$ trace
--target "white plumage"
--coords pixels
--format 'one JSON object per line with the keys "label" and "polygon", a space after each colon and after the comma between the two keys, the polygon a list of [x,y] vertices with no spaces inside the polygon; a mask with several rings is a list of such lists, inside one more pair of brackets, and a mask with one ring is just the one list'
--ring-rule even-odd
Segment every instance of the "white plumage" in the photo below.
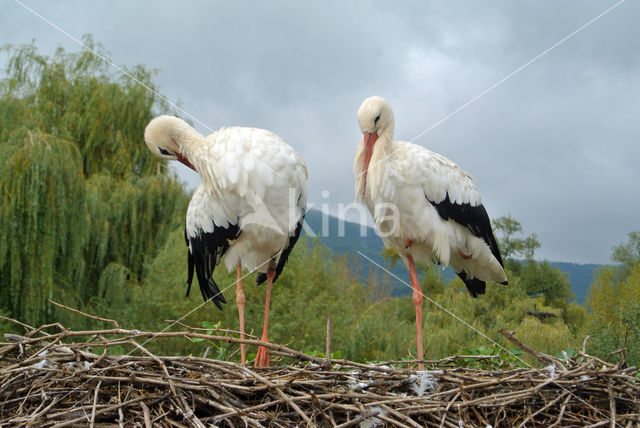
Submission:
{"label": "white plumage", "polygon": [[[357,149],[354,164],[354,172],[356,176],[356,195],[363,200],[369,211],[386,244],[395,247],[411,274],[417,314],[422,301],[413,260],[451,266],[463,280],[473,297],[485,293],[485,280],[506,283],[507,279],[502,266],[502,260],[491,227],[490,222],[473,178],[450,160],[423,147],[405,141],[393,141],[394,119],[391,107],[384,99],[375,96],[365,99],[358,112],[357,118],[363,135]],[[419,358],[422,359],[421,344],[421,333],[419,333]]]}
{"label": "white plumage", "polygon": [[225,228],[227,224],[237,224],[241,231],[237,239],[232,242],[225,256],[225,265],[229,271],[241,261],[244,269],[266,273],[269,267],[276,268],[279,254],[285,247],[304,216],[306,204],[306,188],[307,170],[305,164],[291,147],[275,134],[261,129],[232,127],[222,129],[206,137],[204,144],[186,149],[184,153],[204,179],[196,190],[189,206],[186,229],[187,236],[192,237],[212,221],[218,226]]}
{"label": "white plumage", "polygon": [[[187,211],[185,235],[189,251],[189,286],[195,269],[204,299],[211,299],[219,306],[226,301],[210,275],[223,257],[227,270],[237,267],[238,277],[237,303],[244,306],[244,296],[240,279],[242,268],[252,271],[259,270],[258,284],[267,280],[267,291],[269,295],[271,283],[277,279],[300,233],[306,209],[306,165],[293,149],[274,133],[262,129],[235,127],[223,128],[205,137],[179,118],[168,116],[159,116],[150,122],[145,131],[145,141],[152,152],[160,157],[178,160],[198,172],[203,180],[195,190]],[[265,312],[265,340],[266,334],[268,307]],[[241,318],[241,331],[245,327]]]}

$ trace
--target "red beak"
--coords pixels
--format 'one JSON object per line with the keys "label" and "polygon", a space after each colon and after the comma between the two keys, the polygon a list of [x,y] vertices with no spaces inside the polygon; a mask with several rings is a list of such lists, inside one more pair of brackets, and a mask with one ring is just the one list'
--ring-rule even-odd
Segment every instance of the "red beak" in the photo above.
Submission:
{"label": "red beak", "polygon": [[177,153],[176,156],[181,163],[182,163],[193,170],[197,172],[195,168],[186,157],[181,154]]}
{"label": "red beak", "polygon": [[365,150],[363,166],[363,176],[362,197],[364,198],[365,193],[366,189],[366,182],[369,164],[371,159],[374,145],[378,137],[376,133],[364,132],[364,136]]}

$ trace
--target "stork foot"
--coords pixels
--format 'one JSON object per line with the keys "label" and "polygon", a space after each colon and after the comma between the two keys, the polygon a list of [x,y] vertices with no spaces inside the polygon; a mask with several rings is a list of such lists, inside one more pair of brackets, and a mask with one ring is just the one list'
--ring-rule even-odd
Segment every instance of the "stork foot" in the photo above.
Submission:
{"label": "stork foot", "polygon": [[262,346],[260,346],[257,353],[255,363],[255,367],[269,367],[270,360],[269,355],[269,354],[266,347]]}

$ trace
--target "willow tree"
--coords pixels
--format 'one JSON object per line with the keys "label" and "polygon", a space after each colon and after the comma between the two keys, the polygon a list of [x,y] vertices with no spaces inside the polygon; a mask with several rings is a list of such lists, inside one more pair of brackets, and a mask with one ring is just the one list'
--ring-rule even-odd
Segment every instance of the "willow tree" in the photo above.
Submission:
{"label": "willow tree", "polygon": [[53,285],[62,277],[71,282],[77,281],[81,271],[77,269],[77,261],[82,258],[89,222],[85,201],[85,186],[82,172],[80,155],[73,144],[39,132],[20,130],[12,134],[14,138],[22,137],[22,142],[13,146],[14,150],[3,159],[2,174],[0,181],[1,218],[0,239],[0,285],[1,301],[10,314],[32,322],[45,320],[49,314],[46,304],[46,297],[53,297]]}
{"label": "willow tree", "polygon": [[[59,48],[51,58],[39,54],[34,45],[2,48],[9,56],[7,72],[0,82],[0,260],[0,310],[25,321],[36,324],[51,321],[52,313],[46,298],[56,297],[80,307],[95,299],[116,304],[131,285],[139,282],[146,261],[154,257],[169,233],[181,224],[186,201],[183,190],[160,160],[150,155],[143,141],[144,128],[156,112],[165,112],[166,108],[155,94],[150,72],[140,65],[128,71],[136,80],[111,73],[109,64],[87,51],[68,53]],[[94,51],[103,50],[86,36],[84,42]]]}
{"label": "willow tree", "polygon": [[[141,143],[145,126],[153,116],[153,107],[167,108],[156,95],[157,91],[151,81],[152,73],[144,67],[139,65],[127,70],[129,75],[113,74],[109,64],[88,50],[69,54],[59,47],[52,57],[41,56],[33,44],[19,47],[6,47],[2,49],[10,55],[6,77],[1,86],[3,100],[9,98],[7,105],[0,110],[10,122],[0,119],[0,137],[4,130],[14,128],[18,122],[29,129],[38,129],[43,132],[74,143],[82,155],[83,172],[88,176],[102,171],[122,179],[129,174],[144,175],[155,173],[157,160],[149,156],[147,148]],[[90,36],[85,36],[84,42],[90,49],[103,57],[107,55],[100,46],[93,42]]]}

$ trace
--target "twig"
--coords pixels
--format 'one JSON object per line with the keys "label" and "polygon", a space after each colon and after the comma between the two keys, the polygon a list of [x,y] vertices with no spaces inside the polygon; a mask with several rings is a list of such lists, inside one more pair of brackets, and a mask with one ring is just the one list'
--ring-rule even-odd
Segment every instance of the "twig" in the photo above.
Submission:
{"label": "twig", "polygon": [[567,394],[566,398],[562,405],[560,413],[558,417],[554,423],[551,427],[552,428],[558,426],[560,422],[561,422],[565,412],[568,403],[572,395],[568,394]]}
{"label": "twig", "polygon": [[95,426],[95,422],[96,406],[97,406],[99,390],[102,383],[101,379],[96,386],[95,389],[93,404],[92,409],[92,414],[90,423],[90,427],[92,428]]}
{"label": "twig", "polygon": [[88,314],[77,309],[73,308],[67,306],[54,301],[52,299],[48,299],[49,302],[59,307],[70,311],[77,314],[93,319],[101,321],[113,323],[115,328],[118,329],[120,328],[118,323],[114,320]]}
{"label": "twig", "polygon": [[152,428],[152,424],[150,416],[150,412],[149,407],[143,402],[145,401],[140,401],[140,407],[142,408],[144,421],[145,425],[145,428]]}
{"label": "twig", "polygon": [[557,401],[566,396],[569,395],[569,391],[564,391],[562,394],[557,397],[546,404],[546,405],[535,412],[529,415],[518,427],[519,428],[525,427],[528,421],[530,421],[534,419],[538,414],[542,413],[552,406],[556,404]]}
{"label": "twig", "polygon": [[385,404],[381,404],[380,407],[384,410],[391,414],[392,414],[397,417],[404,422],[416,428],[421,428],[421,425],[412,420],[411,418],[405,415]]}
{"label": "twig", "polygon": [[249,374],[275,390],[279,396],[285,400],[289,406],[295,410],[302,418],[306,422],[308,426],[315,426],[306,414],[285,394],[283,392],[279,387],[274,384],[257,373],[243,366],[243,370]]}
{"label": "twig", "polygon": [[544,364],[546,364],[558,362],[558,359],[550,356],[538,351],[534,350],[523,344],[514,337],[514,332],[509,332],[502,328],[499,328],[498,331],[504,336],[517,346],[517,347],[533,356],[537,359]]}
{"label": "twig", "polygon": [[[133,399],[127,402],[117,404],[113,406],[96,411],[96,415],[105,414],[103,413],[108,413],[121,408],[125,406],[129,406],[136,403],[141,401],[146,397],[138,397],[140,398]],[[87,418],[83,416],[74,419],[68,420],[62,423],[56,425],[57,428],[60,428],[78,423]]]}
{"label": "twig", "polygon": [[587,342],[590,337],[588,334],[583,340],[582,344],[581,353],[581,354],[586,355],[586,346]]}
{"label": "twig", "polygon": [[188,329],[189,330],[194,331],[217,332],[223,333],[238,334],[238,335],[243,334],[248,337],[255,339],[258,339],[258,337],[245,332],[245,334],[237,330],[228,329],[210,328],[202,328],[189,326],[189,325],[177,320],[171,320],[169,319],[164,321],[173,325],[178,325]]}
{"label": "twig", "polygon": [[9,317],[4,316],[0,315],[0,319],[2,319],[19,325],[23,327],[29,331],[31,330],[35,330],[35,328],[29,325],[22,322]]}
{"label": "twig", "polygon": [[608,383],[607,387],[609,399],[610,411],[611,428],[615,428],[616,422],[615,424],[616,418],[616,408],[615,397],[614,399],[612,384]]}
{"label": "twig", "polygon": [[[148,426],[202,426],[206,425],[259,427],[324,426],[355,426],[371,418],[370,422],[399,427],[436,426],[456,428],[461,424],[465,426],[550,426],[607,426],[613,422],[617,426],[634,426],[640,418],[640,387],[636,381],[637,367],[622,368],[582,352],[575,357],[564,360],[551,379],[546,370],[509,367],[496,371],[456,366],[457,356],[436,361],[428,372],[436,386],[433,391],[419,396],[412,388],[416,383],[414,370],[330,359],[331,370],[325,370],[327,358],[314,358],[280,345],[270,345],[291,364],[256,370],[249,369],[231,361],[221,361],[193,356],[159,356],[138,342],[138,337],[178,339],[199,337],[211,341],[239,343],[238,339],[193,331],[169,332],[140,332],[118,328],[87,331],[71,331],[56,322],[33,330],[4,347],[0,363],[0,426],[65,426],[77,424],[98,426],[108,423],[124,426],[134,422]],[[111,355],[114,346],[123,346],[137,352],[126,355]],[[92,351],[97,347],[103,348],[99,355]]]}
{"label": "twig", "polygon": [[359,423],[371,418],[375,417],[381,412],[378,410],[374,411],[370,412],[364,413],[350,421],[344,423],[336,426],[335,428],[345,428],[353,426],[359,424]]}
{"label": "twig", "polygon": [[326,370],[330,370],[331,366],[331,349],[332,327],[332,321],[330,316],[327,316],[326,321],[327,323],[326,334],[325,355],[326,361],[323,366]]}

